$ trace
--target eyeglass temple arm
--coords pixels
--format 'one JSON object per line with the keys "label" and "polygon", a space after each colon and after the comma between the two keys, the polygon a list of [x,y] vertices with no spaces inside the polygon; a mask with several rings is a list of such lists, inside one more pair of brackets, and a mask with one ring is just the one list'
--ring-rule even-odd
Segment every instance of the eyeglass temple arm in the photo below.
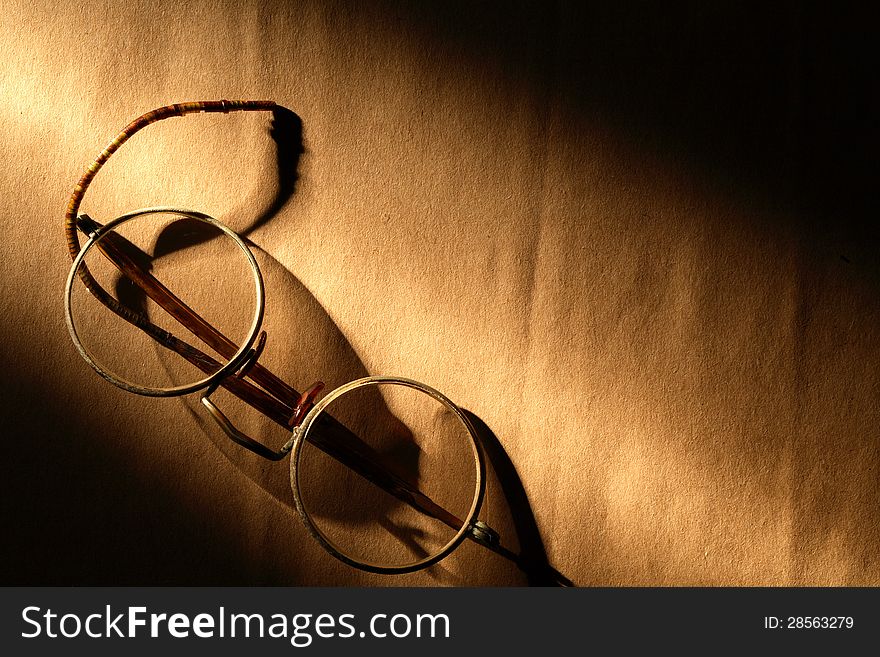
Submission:
{"label": "eyeglass temple arm", "polygon": [[[216,101],[198,101],[173,104],[155,109],[139,117],[127,125],[103,150],[82,176],[72,192],[64,217],[64,228],[68,250],[71,260],[75,259],[80,248],[77,232],[77,214],[83,198],[93,179],[107,161],[125,142],[142,129],[163,119],[201,112],[272,111],[278,107],[273,101],[259,100],[220,100]],[[85,266],[81,266],[79,275],[84,285],[96,299],[116,314],[151,334],[162,332],[159,328],[144,322],[144,318],[122,304],[100,286]]]}
{"label": "eyeglass temple arm", "polygon": [[217,101],[200,101],[180,103],[164,106],[146,113],[128,124],[102,151],[79,180],[69,200],[64,221],[64,228],[71,259],[75,258],[80,249],[76,228],[78,210],[86,191],[97,173],[114,153],[135,134],[146,127],[161,120],[193,113],[225,113],[241,111],[272,111],[279,108],[274,101],[262,100],[219,100]]}

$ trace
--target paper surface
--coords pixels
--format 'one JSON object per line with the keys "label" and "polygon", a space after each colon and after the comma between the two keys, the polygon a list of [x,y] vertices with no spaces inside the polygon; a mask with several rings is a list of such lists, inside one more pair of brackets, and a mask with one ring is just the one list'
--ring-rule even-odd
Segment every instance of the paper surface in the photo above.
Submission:
{"label": "paper surface", "polygon": [[[156,107],[188,100],[271,99],[300,116],[304,154],[280,167],[268,115],[200,115],[169,120],[145,129],[115,155],[90,188],[82,210],[103,221],[138,207],[175,204],[212,214],[255,242],[267,289],[267,363],[280,373],[303,367],[299,391],[319,378],[334,386],[367,374],[395,374],[427,382],[479,418],[499,440],[521,480],[528,506],[510,510],[493,473],[483,516],[508,545],[542,546],[551,565],[579,585],[879,585],[880,438],[877,231],[870,224],[860,159],[876,136],[861,130],[868,76],[846,34],[816,15],[759,15],[750,10],[672,10],[663,17],[574,3],[471,7],[470,3],[164,3],[29,3],[2,0],[0,95],[3,209],[3,280],[4,582],[38,584],[227,584],[466,585],[525,584],[524,573],[470,542],[427,573],[396,577],[366,575],[334,561],[309,537],[292,508],[286,464],[265,463],[228,442],[193,400],[162,400],[131,396],[101,380],[78,356],[65,329],[61,296],[69,265],[61,227],[67,198],[85,168],[127,122]],[[515,517],[523,532],[532,513],[538,534],[517,538]]]}

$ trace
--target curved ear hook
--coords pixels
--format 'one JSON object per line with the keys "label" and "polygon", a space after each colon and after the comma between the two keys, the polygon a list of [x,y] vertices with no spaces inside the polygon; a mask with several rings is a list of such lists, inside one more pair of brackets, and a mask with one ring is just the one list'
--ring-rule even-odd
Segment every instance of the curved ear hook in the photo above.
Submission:
{"label": "curved ear hook", "polygon": [[[134,120],[122,130],[99,155],[86,171],[74,189],[69,201],[64,220],[64,228],[69,253],[72,260],[76,258],[80,248],[77,232],[77,213],[86,191],[97,173],[116,150],[137,132],[149,125],[164,119],[192,113],[213,112],[228,113],[234,111],[271,111],[277,108],[275,101],[219,100],[217,101],[199,101],[173,104],[153,110]],[[91,294],[112,311],[131,322],[141,321],[132,310],[121,304],[98,284],[84,265],[79,271],[80,278]]]}

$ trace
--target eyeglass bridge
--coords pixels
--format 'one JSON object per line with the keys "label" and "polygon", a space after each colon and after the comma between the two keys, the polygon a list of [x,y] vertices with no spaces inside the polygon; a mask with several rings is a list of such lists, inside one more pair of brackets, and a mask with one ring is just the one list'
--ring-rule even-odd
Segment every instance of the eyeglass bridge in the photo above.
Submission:
{"label": "eyeglass bridge", "polygon": [[[262,457],[272,461],[280,461],[291,451],[292,441],[288,441],[280,450],[275,451],[239,430],[209,397],[222,385],[222,380],[216,382],[209,386],[201,397],[201,401],[217,424],[231,440]],[[293,410],[287,424],[290,429],[296,427],[308,413],[314,404],[317,396],[324,389],[324,383],[319,381],[314,383],[302,393],[294,405]],[[262,331],[258,337],[256,344],[248,353],[241,367],[231,376],[243,380],[261,355],[266,343],[266,332]]]}

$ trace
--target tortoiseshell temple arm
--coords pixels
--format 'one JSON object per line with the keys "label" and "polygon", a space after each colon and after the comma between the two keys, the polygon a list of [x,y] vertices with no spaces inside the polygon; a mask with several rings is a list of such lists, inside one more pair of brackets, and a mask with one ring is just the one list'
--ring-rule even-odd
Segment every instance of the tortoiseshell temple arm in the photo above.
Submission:
{"label": "tortoiseshell temple arm", "polygon": [[[77,233],[77,214],[85,193],[95,176],[114,153],[135,134],[147,126],[164,119],[195,113],[212,112],[226,113],[236,111],[273,111],[279,106],[273,101],[261,100],[257,101],[245,100],[220,100],[216,101],[199,101],[173,104],[158,108],[141,116],[130,123],[109,143],[88,168],[75,187],[69,200],[64,220],[64,227],[68,250],[72,261],[81,249]],[[158,328],[148,323],[144,324],[145,318],[121,304],[98,284],[84,265],[79,272],[80,278],[88,290],[105,306],[127,321],[152,334]]]}
{"label": "tortoiseshell temple arm", "polygon": [[75,258],[80,249],[76,228],[77,213],[85,193],[95,176],[107,161],[125,142],[142,129],[161,120],[193,113],[206,113],[215,112],[226,113],[238,111],[274,111],[278,106],[274,101],[230,100],[219,100],[217,101],[200,101],[181,103],[164,106],[151,111],[134,120],[123,129],[98,156],[83,175],[74,189],[67,207],[64,224],[68,247],[71,259]]}

